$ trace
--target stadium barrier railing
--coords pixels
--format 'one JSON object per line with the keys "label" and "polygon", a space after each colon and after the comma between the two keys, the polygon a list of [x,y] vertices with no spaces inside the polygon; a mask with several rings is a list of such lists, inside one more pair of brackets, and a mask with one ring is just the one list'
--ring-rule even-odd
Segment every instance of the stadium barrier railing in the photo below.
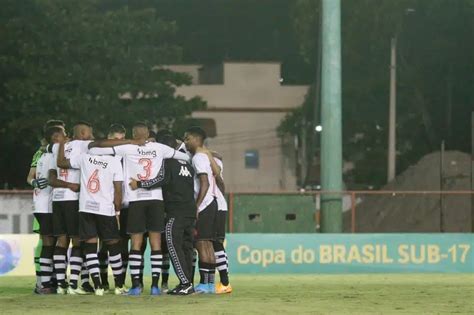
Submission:
{"label": "stadium barrier railing", "polygon": [[[349,190],[347,191],[255,192],[233,192],[228,194],[229,211],[228,220],[228,232],[233,233],[304,233],[319,232],[321,228],[321,207],[324,203],[325,197],[341,197],[341,205],[343,212],[343,231],[352,233],[366,232],[469,232],[473,230],[473,201],[474,191],[468,190],[421,191],[403,190]],[[297,230],[291,226],[292,221],[298,224]],[[313,201],[308,203],[308,197]],[[312,224],[312,228],[307,227]]]}

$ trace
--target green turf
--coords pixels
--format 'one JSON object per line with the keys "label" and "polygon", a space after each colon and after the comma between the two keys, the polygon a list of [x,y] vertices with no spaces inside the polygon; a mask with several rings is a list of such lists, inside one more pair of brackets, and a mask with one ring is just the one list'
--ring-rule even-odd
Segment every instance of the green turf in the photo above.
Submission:
{"label": "green turf", "polygon": [[303,313],[324,314],[443,314],[451,313],[474,314],[474,275],[463,274],[459,275],[419,274],[397,275],[387,274],[373,275],[249,275],[241,276],[233,275],[232,280],[234,291],[230,296],[198,295],[182,297],[167,296],[155,297],[147,296],[148,290],[142,297],[115,296],[111,295],[101,297],[91,296],[37,296],[32,294],[34,277],[0,277],[0,314],[71,314],[75,313],[90,314],[155,314],[159,313],[224,314],[238,313],[243,314],[299,314]]}

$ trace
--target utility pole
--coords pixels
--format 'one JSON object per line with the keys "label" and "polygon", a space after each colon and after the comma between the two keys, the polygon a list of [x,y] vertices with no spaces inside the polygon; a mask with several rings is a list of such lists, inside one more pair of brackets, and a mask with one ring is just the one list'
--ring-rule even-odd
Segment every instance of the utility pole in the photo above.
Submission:
{"label": "utility pole", "polygon": [[387,178],[387,182],[391,182],[395,178],[396,172],[396,92],[396,67],[397,38],[393,37],[391,41],[391,50],[390,73],[390,93],[389,104],[388,145],[388,163]]}
{"label": "utility pole", "polygon": [[[342,178],[342,135],[341,112],[341,0],[322,0],[322,50],[321,115],[322,126],[321,139],[321,176],[322,190],[327,191],[341,191],[343,187]],[[342,196],[338,193],[323,193],[321,197],[322,219],[322,232],[327,233],[338,233],[342,232]]]}

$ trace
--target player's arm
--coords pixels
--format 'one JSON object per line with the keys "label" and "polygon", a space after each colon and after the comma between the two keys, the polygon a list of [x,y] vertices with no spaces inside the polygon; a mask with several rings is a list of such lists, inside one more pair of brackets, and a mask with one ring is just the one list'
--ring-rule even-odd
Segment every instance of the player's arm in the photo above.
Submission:
{"label": "player's arm", "polygon": [[89,142],[88,148],[90,149],[98,147],[101,148],[108,148],[116,146],[129,144],[138,145],[144,145],[146,142],[146,140],[137,140],[121,139],[123,140],[115,139],[105,139],[103,140],[97,140],[90,143]]}
{"label": "player's arm", "polygon": [[57,177],[57,173],[56,169],[50,169],[48,175],[48,182],[51,187],[58,188],[67,188],[75,192],[78,192],[80,188],[80,184],[71,183],[60,180]]}
{"label": "player's arm", "polygon": [[[225,193],[225,186],[224,181],[221,175],[222,171],[221,167],[218,165],[214,158],[214,155],[221,156],[215,152],[211,151],[206,148],[202,147],[204,148],[198,148],[197,152],[205,153],[208,156],[213,174],[216,180],[216,184],[219,189],[222,193]],[[222,160],[222,156],[218,159]]]}
{"label": "player's arm", "polygon": [[190,158],[187,154],[174,149],[166,145],[158,143],[156,143],[156,145],[162,154],[164,159],[173,159],[180,160],[188,162],[190,162]]}
{"label": "player's arm", "polygon": [[58,154],[57,159],[57,166],[60,168],[64,169],[68,169],[72,168],[69,159],[65,158],[64,148],[64,144],[65,144],[62,140],[59,144]]}
{"label": "player's arm", "polygon": [[122,186],[123,182],[121,181],[115,181],[113,182],[114,188],[114,203],[115,211],[117,215],[120,214],[121,207],[122,203]]}
{"label": "player's arm", "polygon": [[170,182],[171,178],[171,168],[170,163],[165,160],[156,177],[152,179],[143,181],[138,181],[132,177],[129,184],[132,190],[135,190],[139,188],[152,189],[162,187],[166,185]]}
{"label": "player's arm", "polygon": [[26,179],[28,184],[35,188],[43,189],[47,187],[48,183],[47,179],[44,178],[36,179],[36,170],[37,164],[43,153],[42,149],[40,147],[35,153],[32,159],[29,172]]}
{"label": "player's arm", "polygon": [[28,175],[26,180],[28,184],[34,187],[33,181],[35,180],[36,174],[36,167],[30,167]]}
{"label": "player's arm", "polygon": [[198,210],[205,197],[209,189],[209,185],[208,176],[206,173],[202,173],[197,175],[200,183],[200,188],[196,202],[196,203]]}

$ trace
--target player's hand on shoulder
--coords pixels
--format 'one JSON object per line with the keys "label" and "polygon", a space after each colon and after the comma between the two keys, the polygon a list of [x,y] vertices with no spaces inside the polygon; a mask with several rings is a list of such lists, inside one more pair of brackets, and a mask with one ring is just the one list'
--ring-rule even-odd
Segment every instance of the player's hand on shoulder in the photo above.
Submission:
{"label": "player's hand on shoulder", "polygon": [[132,178],[130,178],[130,180],[129,185],[132,190],[134,190],[138,189],[138,181],[136,179]]}

